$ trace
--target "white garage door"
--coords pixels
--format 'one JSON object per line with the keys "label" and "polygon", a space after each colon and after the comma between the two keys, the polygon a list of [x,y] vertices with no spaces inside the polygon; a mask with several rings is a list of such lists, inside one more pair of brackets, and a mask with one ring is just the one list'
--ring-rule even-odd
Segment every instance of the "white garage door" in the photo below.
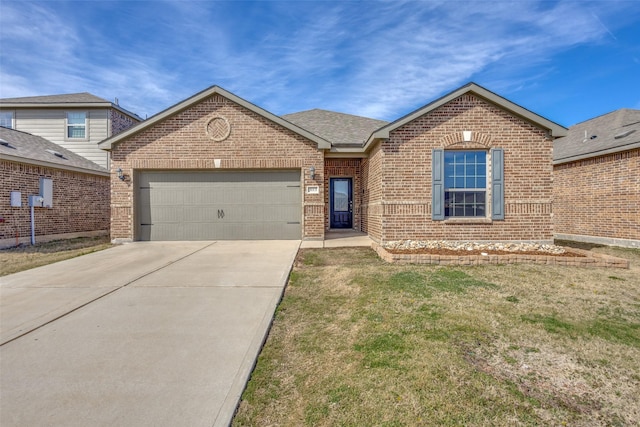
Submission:
{"label": "white garage door", "polygon": [[301,239],[301,204],[300,170],[274,171],[147,171],[140,173],[137,182],[137,236],[139,240],[230,240]]}

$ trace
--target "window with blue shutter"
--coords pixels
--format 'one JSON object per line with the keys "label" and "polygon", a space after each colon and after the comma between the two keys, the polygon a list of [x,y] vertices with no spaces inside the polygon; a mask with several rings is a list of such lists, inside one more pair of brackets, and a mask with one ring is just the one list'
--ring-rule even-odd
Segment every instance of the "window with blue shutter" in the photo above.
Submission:
{"label": "window with blue shutter", "polygon": [[498,220],[504,220],[504,172],[503,149],[495,148],[490,150],[491,172],[491,177],[487,177],[488,165],[487,152],[483,150],[453,150],[433,149],[432,154],[432,220],[443,220],[449,218],[488,218],[487,196],[488,188],[491,188],[491,219]]}

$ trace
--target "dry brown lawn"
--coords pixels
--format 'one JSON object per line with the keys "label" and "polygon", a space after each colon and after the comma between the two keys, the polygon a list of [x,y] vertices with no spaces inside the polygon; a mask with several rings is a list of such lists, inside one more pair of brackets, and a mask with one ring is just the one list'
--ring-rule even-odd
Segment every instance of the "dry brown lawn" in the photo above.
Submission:
{"label": "dry brown lawn", "polygon": [[0,249],[0,276],[6,275],[75,257],[111,247],[108,236],[101,237],[81,238],[54,241],[33,245],[22,245],[17,247],[5,249]]}
{"label": "dry brown lawn", "polygon": [[633,426],[640,422],[640,251],[601,247],[591,250],[631,259],[631,269],[586,269],[560,266],[506,265],[469,267],[407,266],[385,264],[368,248],[301,250],[272,328],[234,420],[234,426],[370,426],[453,425],[511,426],[516,425]]}

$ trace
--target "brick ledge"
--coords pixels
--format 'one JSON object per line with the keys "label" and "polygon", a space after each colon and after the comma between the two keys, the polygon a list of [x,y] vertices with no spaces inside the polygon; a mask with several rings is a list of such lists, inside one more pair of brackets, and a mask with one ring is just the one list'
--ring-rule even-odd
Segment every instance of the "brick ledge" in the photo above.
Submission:
{"label": "brick ledge", "polygon": [[581,254],[585,257],[577,257],[542,255],[519,254],[499,255],[447,255],[425,254],[393,254],[386,251],[379,243],[373,242],[372,247],[385,262],[404,264],[428,264],[451,265],[524,264],[557,265],[580,267],[590,267],[621,268],[628,269],[630,264],[629,260],[573,248],[569,251]]}

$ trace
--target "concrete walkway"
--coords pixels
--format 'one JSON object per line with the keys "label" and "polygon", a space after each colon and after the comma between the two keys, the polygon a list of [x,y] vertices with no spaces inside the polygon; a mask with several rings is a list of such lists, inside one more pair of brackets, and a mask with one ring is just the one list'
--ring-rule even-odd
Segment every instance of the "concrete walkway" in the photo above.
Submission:
{"label": "concrete walkway", "polygon": [[367,234],[362,232],[351,230],[332,230],[325,233],[325,240],[315,240],[303,241],[300,248],[324,248],[347,247],[371,247],[373,242]]}
{"label": "concrete walkway", "polygon": [[75,426],[98,425],[139,426],[225,426],[229,424],[280,299],[300,241],[221,242],[134,243],[0,278],[0,426]]}

